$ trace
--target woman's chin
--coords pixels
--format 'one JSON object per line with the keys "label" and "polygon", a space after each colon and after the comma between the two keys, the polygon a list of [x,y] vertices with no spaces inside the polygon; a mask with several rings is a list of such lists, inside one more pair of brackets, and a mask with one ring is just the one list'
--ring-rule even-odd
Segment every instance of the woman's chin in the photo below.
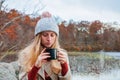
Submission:
{"label": "woman's chin", "polygon": [[48,45],[44,47],[49,48],[52,46]]}

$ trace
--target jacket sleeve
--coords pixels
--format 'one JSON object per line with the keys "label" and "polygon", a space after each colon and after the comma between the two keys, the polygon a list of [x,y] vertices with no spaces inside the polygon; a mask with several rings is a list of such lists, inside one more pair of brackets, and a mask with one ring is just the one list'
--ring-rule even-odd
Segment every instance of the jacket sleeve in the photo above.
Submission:
{"label": "jacket sleeve", "polygon": [[28,72],[28,80],[36,80],[37,73],[40,68],[39,68],[35,66],[34,65],[30,72]]}
{"label": "jacket sleeve", "polygon": [[20,66],[19,73],[19,79],[17,80],[28,80],[28,76],[27,78],[28,73],[23,71],[23,70]]}
{"label": "jacket sleeve", "polygon": [[40,68],[35,67],[37,66],[32,66],[34,67],[30,70],[32,71],[27,72],[29,73],[23,71],[21,67],[19,75],[19,80],[36,80],[37,73]]}
{"label": "jacket sleeve", "polygon": [[[66,70],[62,69],[61,73],[59,73],[59,80],[72,80],[71,70],[70,69],[69,63],[68,54],[67,57],[67,63],[66,63],[62,65],[61,64],[62,68],[67,68],[65,69]],[[67,52],[65,53],[67,54]]]}
{"label": "jacket sleeve", "polygon": [[65,76],[59,76],[59,80],[72,80],[71,73],[69,70]]}
{"label": "jacket sleeve", "polygon": [[59,76],[59,80],[72,80],[71,71],[68,65],[68,70],[66,74],[64,75],[63,76],[60,72]]}
{"label": "jacket sleeve", "polygon": [[66,63],[62,64],[61,63],[62,69],[61,73],[63,77],[68,71],[68,64]]}

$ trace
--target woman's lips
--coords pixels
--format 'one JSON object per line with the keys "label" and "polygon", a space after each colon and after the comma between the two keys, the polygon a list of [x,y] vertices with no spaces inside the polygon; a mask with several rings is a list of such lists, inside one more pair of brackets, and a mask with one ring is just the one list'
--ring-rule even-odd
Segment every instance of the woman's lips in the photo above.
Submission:
{"label": "woman's lips", "polygon": [[46,43],[46,45],[50,45],[52,43]]}

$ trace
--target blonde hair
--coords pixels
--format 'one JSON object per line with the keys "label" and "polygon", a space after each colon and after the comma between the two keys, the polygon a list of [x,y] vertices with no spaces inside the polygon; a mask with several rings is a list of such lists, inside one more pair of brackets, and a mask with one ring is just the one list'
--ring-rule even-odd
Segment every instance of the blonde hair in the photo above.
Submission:
{"label": "blonde hair", "polygon": [[[18,58],[20,58],[18,60],[20,64],[23,69],[23,70],[27,72],[31,70],[32,66],[34,66],[35,62],[36,62],[37,58],[41,52],[43,48],[41,45],[41,34],[38,34],[35,38],[31,44],[21,51]],[[56,39],[53,45],[52,44],[52,48],[56,48],[59,49],[60,48],[58,40],[58,36],[56,36]]]}

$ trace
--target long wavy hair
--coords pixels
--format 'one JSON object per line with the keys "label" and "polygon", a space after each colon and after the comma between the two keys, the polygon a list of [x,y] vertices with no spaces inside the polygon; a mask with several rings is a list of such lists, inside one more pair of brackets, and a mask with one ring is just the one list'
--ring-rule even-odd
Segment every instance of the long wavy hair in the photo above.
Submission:
{"label": "long wavy hair", "polygon": [[[36,35],[33,41],[33,42],[20,52],[18,59],[19,62],[24,71],[28,72],[29,71],[30,71],[32,67],[35,63],[38,57],[43,49],[43,46],[41,46],[41,34],[40,32],[37,36]],[[58,39],[58,37],[57,35],[54,43],[52,46],[52,48],[56,48],[59,49],[60,47]]]}

